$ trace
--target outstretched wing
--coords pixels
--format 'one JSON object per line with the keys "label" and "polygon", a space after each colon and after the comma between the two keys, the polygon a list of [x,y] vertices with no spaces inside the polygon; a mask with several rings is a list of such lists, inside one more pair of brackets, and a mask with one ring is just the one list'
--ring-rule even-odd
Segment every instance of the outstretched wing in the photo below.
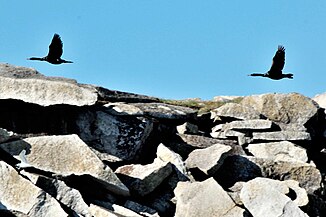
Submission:
{"label": "outstretched wing", "polygon": [[63,49],[63,44],[59,35],[58,34],[54,34],[51,44],[49,45],[49,49],[48,58],[53,59],[60,59],[61,55],[62,57]]}
{"label": "outstretched wing", "polygon": [[270,69],[269,74],[282,74],[282,72],[285,62],[285,48],[282,46],[278,46],[278,49],[273,59],[272,65]]}

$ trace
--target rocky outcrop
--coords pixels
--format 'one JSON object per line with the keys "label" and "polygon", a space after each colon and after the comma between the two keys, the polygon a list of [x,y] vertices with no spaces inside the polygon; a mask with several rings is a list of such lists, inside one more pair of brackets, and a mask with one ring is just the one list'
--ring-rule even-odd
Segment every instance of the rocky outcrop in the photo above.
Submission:
{"label": "rocky outcrop", "polygon": [[[172,105],[153,97],[111,90],[92,85],[80,84],[71,79],[47,77],[32,69],[0,63],[0,216],[156,216],[260,216],[326,216],[326,191],[325,187],[326,159],[325,114],[315,101],[296,93],[286,94],[264,94],[244,97],[241,102],[222,100],[226,104],[199,115],[197,109],[176,105]],[[196,104],[205,105],[199,99]]]}

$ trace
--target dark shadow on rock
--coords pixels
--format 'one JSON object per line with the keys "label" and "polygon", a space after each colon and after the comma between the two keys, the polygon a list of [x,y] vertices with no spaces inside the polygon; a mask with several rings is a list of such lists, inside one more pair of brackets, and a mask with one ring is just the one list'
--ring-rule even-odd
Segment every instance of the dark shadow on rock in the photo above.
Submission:
{"label": "dark shadow on rock", "polygon": [[296,193],[293,189],[289,188],[289,192],[285,195],[287,196],[293,201],[297,198],[297,194]]}
{"label": "dark shadow on rock", "polygon": [[174,216],[175,210],[175,204],[172,203],[171,200],[174,196],[173,190],[175,187],[174,182],[172,187],[171,184],[170,179],[172,175],[163,180],[161,184],[151,192],[150,192],[145,195],[140,195],[139,190],[147,187],[142,185],[140,179],[132,177],[122,174],[117,174],[118,178],[129,188],[131,194],[130,198],[134,201],[141,201],[142,204],[147,206],[153,209],[158,211],[159,215],[162,216],[170,217]]}
{"label": "dark shadow on rock", "polygon": [[197,168],[191,168],[193,169],[189,169],[189,170],[191,174],[195,180],[200,182],[203,181],[204,181],[210,177],[207,175],[199,169]]}
{"label": "dark shadow on rock", "polygon": [[238,155],[233,155],[235,156],[230,156],[225,159],[223,164],[214,175],[214,179],[225,189],[226,189],[233,186],[236,182],[242,181],[246,182],[257,177],[262,177],[262,173],[260,167],[246,158]]}
{"label": "dark shadow on rock", "polygon": [[303,211],[309,215],[310,216],[326,216],[326,204],[325,200],[315,195],[312,195],[308,194],[309,202],[306,206],[302,207],[301,206],[302,211]]}
{"label": "dark shadow on rock", "polygon": [[41,135],[71,134],[75,132],[75,123],[76,117],[79,111],[83,109],[83,107],[72,106],[68,105],[56,105],[45,107],[35,104],[28,103],[18,100],[6,99],[8,100],[0,100],[0,127],[19,134],[26,135],[32,134]]}
{"label": "dark shadow on rock", "polygon": [[100,184],[98,180],[97,180],[93,177],[89,175],[72,175],[65,177],[61,177],[60,180],[64,181],[66,185],[79,191],[83,197],[84,201],[88,204],[95,200],[99,200],[106,201],[109,199],[111,203],[115,203],[117,199],[122,198],[124,198],[117,195],[116,195],[110,191]]}
{"label": "dark shadow on rock", "polygon": [[16,216],[23,217],[27,217],[29,216],[25,214],[17,211],[5,210],[1,209],[0,212],[0,216],[3,217],[18,217]]}

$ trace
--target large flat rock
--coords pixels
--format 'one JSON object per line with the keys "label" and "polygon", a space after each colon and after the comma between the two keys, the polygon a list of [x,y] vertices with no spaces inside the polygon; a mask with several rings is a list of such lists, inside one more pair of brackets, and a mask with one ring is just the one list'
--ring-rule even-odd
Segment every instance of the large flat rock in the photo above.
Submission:
{"label": "large flat rock", "polygon": [[210,217],[214,217],[218,216],[220,217],[243,216],[244,210],[236,205],[231,198],[216,181],[212,177],[202,182],[179,182],[175,190],[174,191],[177,203],[176,204],[176,210],[175,217],[197,217],[201,216]]}
{"label": "large flat rock", "polygon": [[46,106],[62,104],[73,105],[77,106],[92,105],[96,103],[98,98],[97,92],[95,88],[91,86],[82,85],[78,84],[75,80],[62,78],[48,77],[42,75],[33,69],[22,67],[18,67],[7,64],[0,64],[0,99],[12,99],[21,100],[25,102]]}
{"label": "large flat rock", "polygon": [[240,104],[244,106],[249,107],[257,111],[266,117],[270,120],[278,124],[284,130],[304,130],[304,126],[310,119],[316,115],[319,108],[315,102],[309,98],[297,93],[291,93],[289,94],[268,94],[256,95],[248,96],[243,99]]}
{"label": "large flat rock", "polygon": [[260,158],[266,158],[277,161],[297,161],[306,162],[308,161],[308,157],[307,152],[304,148],[297,146],[293,143],[288,141],[281,141],[281,142],[259,143],[253,144],[249,144],[247,148],[255,157]]}
{"label": "large flat rock", "polygon": [[266,132],[254,132],[253,135],[253,140],[264,141],[290,141],[311,140],[311,136],[310,135],[308,132],[298,131],[294,131],[290,130],[292,131],[284,131]]}
{"label": "large flat rock", "polygon": [[25,214],[29,216],[37,216],[44,217],[48,216],[59,217],[63,217],[68,216],[57,201],[48,194],[41,189],[32,184],[31,182],[24,178],[20,176],[16,170],[9,165],[2,161],[0,161],[0,180],[1,178],[0,187],[0,209],[3,209],[17,211]]}
{"label": "large flat rock", "polygon": [[212,146],[204,149],[193,150],[195,151],[191,152],[185,162],[188,169],[198,168],[201,171],[207,175],[213,175],[223,163],[225,158],[229,155],[232,149],[230,146],[229,146],[221,144],[216,144]]}
{"label": "large flat rock", "polygon": [[236,103],[228,103],[218,108],[211,111],[211,119],[217,120],[221,118],[221,117],[238,119],[242,120],[259,119],[261,118],[261,114],[259,112],[252,108],[252,107]]}
{"label": "large flat rock", "polygon": [[168,162],[164,162],[156,158],[153,163],[145,165],[136,164],[128,165],[123,166],[118,168],[115,172],[121,179],[130,189],[133,193],[137,195],[144,196],[150,193],[156,189],[163,181],[166,178],[172,173],[172,165]]}
{"label": "large flat rock", "polygon": [[[259,217],[263,216],[268,217],[283,216],[287,216],[308,217],[298,206],[297,204],[285,195],[289,192],[289,188],[285,183],[280,181],[263,178],[256,178],[244,184],[243,185],[240,195],[240,197],[244,205],[250,212],[254,217]],[[306,197],[306,203],[307,201],[307,195]],[[289,213],[293,213],[290,216]],[[301,205],[306,205],[305,203]]]}
{"label": "large flat rock", "polygon": [[249,160],[261,168],[261,170],[265,177],[282,177],[283,180],[294,180],[299,182],[301,187],[305,189],[309,194],[313,194],[317,190],[321,188],[322,177],[320,172],[315,166],[310,164],[297,161],[276,161],[272,159],[265,159],[253,157],[247,157],[248,161]]}
{"label": "large flat rock", "polygon": [[67,135],[63,136],[45,136],[26,138],[26,139],[8,143],[0,144],[0,147],[12,155],[17,156],[22,150],[26,150],[27,163],[36,168],[63,176],[76,175],[89,175],[95,178],[98,182],[100,184],[108,190],[121,195],[129,195],[129,190],[116,176],[113,171],[100,160],[77,135]]}

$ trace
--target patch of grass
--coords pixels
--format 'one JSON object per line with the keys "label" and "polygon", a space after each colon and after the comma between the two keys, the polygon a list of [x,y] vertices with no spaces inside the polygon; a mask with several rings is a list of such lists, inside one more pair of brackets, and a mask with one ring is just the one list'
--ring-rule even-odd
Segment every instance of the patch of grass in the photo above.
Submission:
{"label": "patch of grass", "polygon": [[202,114],[208,112],[221,106],[227,103],[233,102],[234,103],[239,103],[244,98],[242,97],[238,97],[234,99],[226,102],[216,101],[211,101],[213,100],[204,101],[199,99],[195,99],[177,100],[161,99],[161,102],[167,104],[179,106],[188,107],[197,110],[199,114]]}

